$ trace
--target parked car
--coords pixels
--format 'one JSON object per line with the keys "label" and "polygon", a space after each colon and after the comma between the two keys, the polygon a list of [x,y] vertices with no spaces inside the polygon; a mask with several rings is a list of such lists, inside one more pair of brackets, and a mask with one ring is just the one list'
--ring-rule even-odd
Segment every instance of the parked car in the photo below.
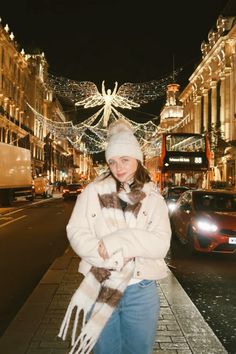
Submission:
{"label": "parked car", "polygon": [[76,183],[72,183],[74,184],[69,184],[63,187],[62,195],[64,199],[64,200],[69,199],[74,199],[82,192],[84,188],[82,184]]}
{"label": "parked car", "polygon": [[185,186],[172,186],[164,188],[162,194],[164,198],[165,199],[170,213],[173,211],[176,205],[176,203],[182,193],[188,190],[189,190],[189,188]]}
{"label": "parked car", "polygon": [[187,244],[189,248],[192,252],[200,252],[209,253],[213,252],[224,253],[236,253],[236,193],[231,191],[215,190],[190,190],[183,193],[178,200],[176,204],[176,207],[171,214],[170,217],[173,233],[183,244]]}

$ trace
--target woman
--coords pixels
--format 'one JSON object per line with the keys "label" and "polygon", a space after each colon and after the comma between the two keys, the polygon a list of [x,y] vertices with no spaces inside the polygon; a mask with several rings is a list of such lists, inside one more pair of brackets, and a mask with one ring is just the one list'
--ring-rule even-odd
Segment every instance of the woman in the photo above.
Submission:
{"label": "woman", "polygon": [[[159,298],[155,281],[167,276],[167,267],[164,260],[170,244],[171,231],[166,203],[150,179],[148,172],[143,165],[143,154],[129,124],[124,120],[118,120],[109,126],[108,137],[108,142],[105,153],[109,171],[90,183],[78,198],[67,227],[68,238],[72,247],[81,259],[79,270],[85,277],[73,296],[69,305],[60,330],[59,336],[65,339],[73,309],[77,308],[72,333],[72,348],[70,353],[88,353],[93,349],[93,354],[151,354],[155,338],[160,307]],[[81,309],[84,314],[84,320],[81,332],[76,339],[76,330]]]}

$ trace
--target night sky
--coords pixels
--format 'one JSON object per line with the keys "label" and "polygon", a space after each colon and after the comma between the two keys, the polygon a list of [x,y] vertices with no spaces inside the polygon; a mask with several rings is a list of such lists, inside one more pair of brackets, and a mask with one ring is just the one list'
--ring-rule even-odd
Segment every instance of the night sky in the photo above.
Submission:
{"label": "night sky", "polygon": [[16,40],[26,53],[39,53],[44,52],[49,65],[49,71],[58,76],[62,76],[81,81],[87,80],[95,82],[100,90],[102,80],[106,79],[106,88],[113,88],[114,82],[118,80],[119,85],[125,82],[143,82],[161,78],[172,72],[174,62],[175,68],[183,67],[183,71],[180,77],[176,79],[183,89],[183,86],[201,58],[200,46],[203,40],[207,40],[208,31],[215,26],[217,18],[223,12],[228,0],[200,0],[194,1],[186,0],[172,1],[145,0],[140,1],[126,0],[37,0],[33,1],[22,0],[16,2],[6,1],[1,4],[0,14],[3,27],[7,22]]}

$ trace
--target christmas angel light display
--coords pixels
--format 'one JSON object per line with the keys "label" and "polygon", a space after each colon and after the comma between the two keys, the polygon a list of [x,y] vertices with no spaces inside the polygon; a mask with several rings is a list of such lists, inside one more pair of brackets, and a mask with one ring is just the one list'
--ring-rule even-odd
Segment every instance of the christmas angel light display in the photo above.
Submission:
{"label": "christmas angel light display", "polygon": [[[118,82],[116,82],[113,91],[109,88],[106,92],[105,85],[105,81],[102,82],[102,89],[100,93],[95,83],[88,81],[84,81],[80,82],[62,77],[57,77],[53,75],[49,75],[49,85],[59,96],[63,96],[73,101],[76,106],[82,106],[86,108],[98,106],[103,106],[103,126],[106,127],[112,112],[117,117],[119,114],[116,108],[130,109],[155,100],[164,95],[168,84],[173,81],[173,74],[159,80],[154,80],[142,83],[124,83],[118,89]],[[181,70],[176,70],[175,75]]]}

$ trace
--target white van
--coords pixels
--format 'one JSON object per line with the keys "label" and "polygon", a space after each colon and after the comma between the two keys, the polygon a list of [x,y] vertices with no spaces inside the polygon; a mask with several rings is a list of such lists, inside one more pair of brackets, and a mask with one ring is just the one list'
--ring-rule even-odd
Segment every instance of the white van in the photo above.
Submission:
{"label": "white van", "polygon": [[35,197],[39,196],[43,198],[47,198],[52,197],[52,193],[53,189],[49,183],[48,179],[45,177],[42,176],[34,178],[33,182]]}

